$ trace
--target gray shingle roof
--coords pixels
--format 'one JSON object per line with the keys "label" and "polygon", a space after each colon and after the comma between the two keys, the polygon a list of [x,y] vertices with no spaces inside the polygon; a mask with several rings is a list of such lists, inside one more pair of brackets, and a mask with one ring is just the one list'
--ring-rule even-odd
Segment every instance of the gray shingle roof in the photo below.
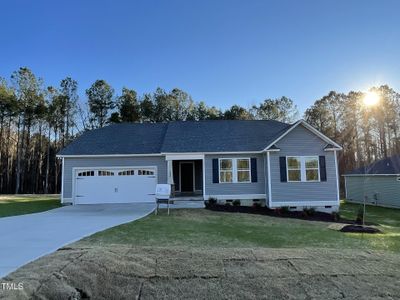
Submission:
{"label": "gray shingle roof", "polygon": [[248,151],[261,151],[270,143],[277,134],[290,125],[275,121],[253,121],[231,120],[208,120],[210,121],[190,122],[171,122],[168,127],[162,148],[162,152],[225,152]]}
{"label": "gray shingle roof", "polygon": [[58,155],[95,155],[118,154],[144,154],[186,152],[226,152],[249,151],[261,151],[291,126],[277,121],[267,120],[248,121],[236,120],[208,120],[206,121],[179,121],[167,123],[132,123],[116,124],[86,132],[61,151]]}
{"label": "gray shingle roof", "polygon": [[60,151],[59,155],[96,155],[119,154],[146,154],[159,153],[161,148],[167,125],[166,123],[145,123],[141,124],[135,123],[134,124],[126,123],[122,124],[116,124],[85,132],[66,147]]}
{"label": "gray shingle roof", "polygon": [[400,155],[396,155],[394,156],[380,160],[369,165],[364,167],[362,167],[346,173],[345,175],[360,175],[383,174],[400,174]]}

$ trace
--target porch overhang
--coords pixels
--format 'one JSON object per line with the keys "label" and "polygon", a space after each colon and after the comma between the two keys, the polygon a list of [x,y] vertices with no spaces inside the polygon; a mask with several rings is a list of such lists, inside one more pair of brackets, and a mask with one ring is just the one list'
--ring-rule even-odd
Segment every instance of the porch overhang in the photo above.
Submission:
{"label": "porch overhang", "polygon": [[193,154],[179,153],[176,153],[172,154],[165,154],[165,158],[167,161],[180,160],[203,160],[204,158],[204,154]]}

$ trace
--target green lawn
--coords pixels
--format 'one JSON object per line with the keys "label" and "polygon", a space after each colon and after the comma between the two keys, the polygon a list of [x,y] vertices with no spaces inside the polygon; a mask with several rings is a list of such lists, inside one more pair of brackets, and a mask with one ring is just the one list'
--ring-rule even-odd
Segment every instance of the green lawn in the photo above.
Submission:
{"label": "green lawn", "polygon": [[57,195],[0,195],[0,217],[5,217],[40,212],[56,208],[61,206],[59,196]]}
{"label": "green lawn", "polygon": [[[371,207],[367,208],[367,221],[377,223],[385,234],[372,235],[343,233],[327,228],[331,223],[315,222],[256,215],[216,212],[198,209],[184,209],[172,210],[171,215],[167,216],[163,211],[157,217],[153,214],[143,219],[116,227],[96,234],[77,242],[83,245],[98,245],[121,244],[141,246],[168,246],[203,247],[263,247],[286,248],[300,248],[309,247],[332,248],[372,249],[400,251],[400,210]],[[354,219],[359,205],[349,204],[343,204],[341,212],[346,218]]]}

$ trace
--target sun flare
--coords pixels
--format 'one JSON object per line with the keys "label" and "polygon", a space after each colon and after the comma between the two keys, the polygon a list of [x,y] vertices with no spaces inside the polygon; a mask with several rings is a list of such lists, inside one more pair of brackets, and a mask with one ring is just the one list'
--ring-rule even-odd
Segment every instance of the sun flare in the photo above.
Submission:
{"label": "sun flare", "polygon": [[363,99],[363,103],[367,106],[372,106],[376,105],[379,101],[380,97],[379,97],[378,93],[377,93],[373,91],[369,91],[367,92],[366,92]]}

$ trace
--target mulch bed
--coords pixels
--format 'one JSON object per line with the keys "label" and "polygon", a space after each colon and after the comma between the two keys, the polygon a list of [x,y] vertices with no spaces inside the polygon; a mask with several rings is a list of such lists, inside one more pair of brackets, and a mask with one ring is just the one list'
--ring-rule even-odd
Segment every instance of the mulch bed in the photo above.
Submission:
{"label": "mulch bed", "polygon": [[316,211],[311,213],[307,213],[304,211],[288,211],[280,209],[270,209],[266,207],[237,206],[229,205],[216,204],[212,204],[206,203],[204,208],[214,211],[233,212],[253,214],[262,215],[266,215],[274,217],[289,218],[299,219],[313,221],[332,222],[353,224],[354,221],[341,218],[334,214]]}
{"label": "mulch bed", "polygon": [[342,232],[359,233],[366,233],[371,234],[382,233],[381,230],[377,229],[377,228],[359,225],[355,225],[354,224],[350,225],[347,225],[343,227],[340,231]]}

